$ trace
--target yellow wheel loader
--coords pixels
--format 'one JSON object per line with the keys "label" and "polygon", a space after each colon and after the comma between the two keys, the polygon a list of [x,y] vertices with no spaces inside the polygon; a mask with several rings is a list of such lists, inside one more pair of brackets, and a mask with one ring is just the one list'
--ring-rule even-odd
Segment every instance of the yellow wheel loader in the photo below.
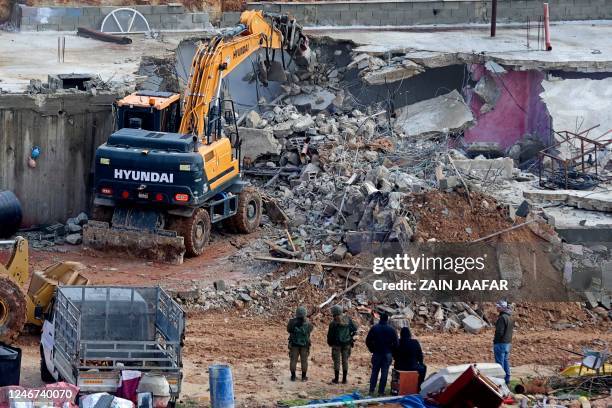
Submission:
{"label": "yellow wheel loader", "polygon": [[171,263],[182,263],[184,255],[199,256],[210,238],[211,224],[222,222],[235,232],[250,233],[260,225],[262,201],[259,193],[241,179],[240,162],[240,141],[233,102],[222,95],[222,80],[257,50],[266,50],[265,57],[259,64],[260,78],[282,81],[286,76],[285,54],[301,66],[310,62],[308,42],[299,25],[288,16],[249,10],[242,13],[240,22],[236,27],[226,30],[198,47],[193,59],[187,88],[182,103],[179,95],[166,92],[138,91],[116,102],[116,131],[96,150],[94,179],[95,193],[93,219],[84,228],[83,238],[85,246]]}
{"label": "yellow wheel loader", "polygon": [[[61,262],[50,266],[42,271],[35,271],[30,278],[27,240],[18,236],[15,240],[0,240],[0,247],[13,247],[7,265],[0,264],[0,342],[10,344],[18,337],[27,323],[39,327],[43,324],[44,316],[52,306],[56,288],[61,285],[88,285],[89,281],[79,272],[85,267],[79,262]],[[30,280],[27,291],[22,290]]]}

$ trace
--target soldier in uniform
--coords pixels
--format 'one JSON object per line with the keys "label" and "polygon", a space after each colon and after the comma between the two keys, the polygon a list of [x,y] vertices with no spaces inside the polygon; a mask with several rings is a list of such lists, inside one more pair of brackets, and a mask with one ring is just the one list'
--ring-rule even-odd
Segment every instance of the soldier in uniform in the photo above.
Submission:
{"label": "soldier in uniform", "polygon": [[302,381],[307,381],[308,359],[311,344],[310,339],[310,335],[313,329],[313,325],[308,321],[306,308],[301,306],[296,309],[295,317],[289,320],[287,327],[287,331],[289,334],[289,351],[290,363],[291,381],[296,381],[296,370],[298,358],[299,358],[302,372]]}
{"label": "soldier in uniform", "polygon": [[350,317],[344,314],[341,306],[336,305],[331,308],[333,319],[329,326],[327,337],[327,344],[331,347],[334,366],[334,378],[331,383],[337,384],[339,380],[340,365],[342,364],[343,375],[342,380],[343,385],[347,383],[348,367],[348,362],[353,344],[353,338],[357,331],[357,326]]}

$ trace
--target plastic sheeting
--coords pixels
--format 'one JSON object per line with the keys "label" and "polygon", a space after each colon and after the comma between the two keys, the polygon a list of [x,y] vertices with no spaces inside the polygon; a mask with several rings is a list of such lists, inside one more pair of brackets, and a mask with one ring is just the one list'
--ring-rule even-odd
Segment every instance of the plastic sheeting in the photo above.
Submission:
{"label": "plastic sheeting", "polygon": [[[423,397],[417,394],[413,395],[405,396],[400,396],[396,399],[387,401],[390,403],[399,404],[405,408],[435,408],[439,406],[433,405],[424,401]],[[328,399],[323,399],[310,401],[309,404],[317,404],[333,402],[349,402],[366,398],[357,392],[353,392],[355,393],[343,395],[336,397]]]}

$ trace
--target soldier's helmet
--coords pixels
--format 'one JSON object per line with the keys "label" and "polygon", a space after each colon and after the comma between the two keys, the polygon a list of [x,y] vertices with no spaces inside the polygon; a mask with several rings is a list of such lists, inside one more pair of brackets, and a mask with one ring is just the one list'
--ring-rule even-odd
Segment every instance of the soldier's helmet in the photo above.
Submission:
{"label": "soldier's helmet", "polygon": [[296,310],[295,315],[296,317],[301,318],[305,318],[307,315],[307,311],[305,307],[303,306],[299,306]]}
{"label": "soldier's helmet", "polygon": [[331,309],[332,316],[337,316],[342,314],[343,312],[343,310],[341,306],[339,305],[334,305]]}

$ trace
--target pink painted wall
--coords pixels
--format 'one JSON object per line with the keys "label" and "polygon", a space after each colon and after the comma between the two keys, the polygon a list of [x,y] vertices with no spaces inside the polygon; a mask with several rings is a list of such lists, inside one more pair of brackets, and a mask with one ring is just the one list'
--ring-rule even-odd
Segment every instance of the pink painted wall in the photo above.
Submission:
{"label": "pink painted wall", "polygon": [[479,96],[475,94],[471,88],[464,90],[465,96],[477,122],[475,126],[464,132],[464,143],[469,144],[476,142],[497,142],[503,149],[507,149],[527,133],[539,135],[545,143],[548,141],[550,118],[545,105],[538,95],[543,90],[541,84],[545,74],[538,71],[509,71],[504,74],[494,74],[487,71],[483,65],[474,64],[469,67],[473,80],[477,81],[484,75],[491,75],[500,90],[500,94],[494,109],[481,115],[480,109],[484,103]]}

